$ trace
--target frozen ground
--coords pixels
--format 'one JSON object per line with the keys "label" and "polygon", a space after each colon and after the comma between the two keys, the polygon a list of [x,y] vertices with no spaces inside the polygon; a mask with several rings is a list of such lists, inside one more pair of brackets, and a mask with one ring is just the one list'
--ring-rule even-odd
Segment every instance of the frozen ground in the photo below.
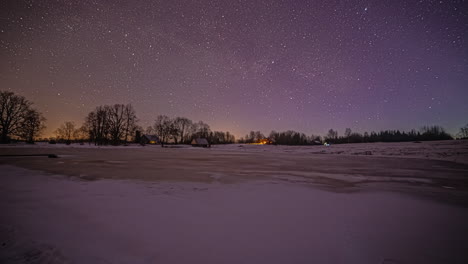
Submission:
{"label": "frozen ground", "polygon": [[468,140],[462,141],[443,141],[421,142],[385,143],[340,144],[328,146],[271,146],[263,146],[259,147],[255,145],[241,145],[240,149],[238,145],[215,146],[215,148],[236,150],[236,146],[240,150],[244,150],[248,152],[265,152],[290,153],[317,154],[353,155],[371,155],[385,157],[397,157],[414,158],[431,159],[451,161],[468,164]]}
{"label": "frozen ground", "polygon": [[[316,146],[283,146],[263,145],[265,146],[242,144],[220,145],[214,145],[213,150],[255,153],[261,152],[278,153],[324,154],[355,155],[372,155],[391,157],[420,158],[451,161],[468,164],[468,140],[456,141],[442,141],[420,142],[386,143],[339,144],[330,146],[314,145]],[[63,144],[59,144],[53,145],[45,143],[38,143],[32,146],[27,144],[13,145],[0,145],[0,149],[7,149],[13,146],[15,149],[22,148],[31,149],[29,148],[52,149],[93,149],[97,148],[130,149],[152,148],[160,146],[149,146],[144,147],[132,144],[128,146],[115,146],[97,147],[93,145],[86,144],[82,145],[78,144],[67,145]],[[192,147],[178,144],[177,148],[192,149]]]}
{"label": "frozen ground", "polygon": [[[161,148],[157,146],[105,147],[100,148],[76,145],[0,146],[0,244],[0,263],[468,263],[468,183],[467,142],[445,142],[392,144],[358,144],[334,146],[295,147],[235,145],[215,147],[211,149],[183,148]],[[59,158],[12,156],[27,154],[51,154],[58,154]]]}

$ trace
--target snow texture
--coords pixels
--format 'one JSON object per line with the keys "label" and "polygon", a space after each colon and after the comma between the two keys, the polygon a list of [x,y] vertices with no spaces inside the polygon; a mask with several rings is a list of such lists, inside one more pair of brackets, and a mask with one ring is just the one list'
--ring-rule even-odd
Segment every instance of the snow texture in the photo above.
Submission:
{"label": "snow texture", "polygon": [[[374,155],[312,154],[306,162],[315,163],[315,167],[306,167],[300,158],[316,148],[263,146],[237,145],[216,147],[212,149],[165,149],[153,147],[118,147],[85,149],[48,145],[32,147],[4,147],[0,154],[27,153],[62,149],[58,159],[34,158],[3,157],[0,161],[1,182],[0,187],[0,263],[7,263],[279,263],[468,263],[468,208],[437,198],[466,194],[463,178],[468,168],[462,163],[415,158],[425,156],[417,153],[408,158],[379,158]],[[352,166],[346,160],[351,157],[353,163],[362,162],[372,169],[373,173],[362,172],[345,174],[341,170],[330,172],[317,165],[333,161],[337,167]],[[373,164],[399,160],[396,173],[386,175],[388,181],[381,182],[383,168]],[[379,188],[368,188],[364,185],[352,185],[365,176],[368,182],[380,182]],[[74,169],[84,167],[83,171],[90,170],[82,177],[70,177],[67,167]],[[437,181],[445,175],[452,180],[452,186],[446,186]],[[378,145],[370,144],[376,153],[387,153],[393,148],[377,149]],[[405,179],[388,191],[381,186],[393,186],[391,180]],[[227,181],[224,180],[243,176],[250,175],[249,180]],[[138,170],[129,169],[130,163],[142,160],[136,167],[144,166]],[[170,164],[153,166],[147,164],[159,160]],[[272,162],[275,156],[278,170],[268,169]],[[143,177],[145,173],[150,174],[157,169],[160,176]],[[335,181],[349,182],[352,187],[344,187]],[[208,178],[189,177],[200,172]],[[349,154],[358,149],[347,150],[345,145],[339,146]],[[423,166],[438,165],[426,172]],[[226,156],[234,165],[223,163]],[[91,170],[102,167],[95,175]],[[246,166],[244,158],[253,161]],[[404,148],[412,149],[409,142]],[[428,199],[427,192],[435,196]],[[421,176],[432,171],[433,175]],[[120,148],[126,151],[117,153]],[[123,158],[132,156],[133,160]]]}

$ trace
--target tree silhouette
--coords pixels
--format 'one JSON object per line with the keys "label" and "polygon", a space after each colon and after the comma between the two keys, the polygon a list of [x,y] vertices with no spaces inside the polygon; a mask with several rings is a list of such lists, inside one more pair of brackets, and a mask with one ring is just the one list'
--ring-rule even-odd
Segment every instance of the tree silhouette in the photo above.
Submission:
{"label": "tree silhouette", "polygon": [[332,143],[335,143],[337,141],[338,137],[338,132],[332,129],[330,129],[327,134],[326,139],[328,141]]}
{"label": "tree silhouette", "polygon": [[463,127],[461,127],[459,132],[458,136],[463,139],[467,139],[468,137],[468,124]]}
{"label": "tree silhouette", "polygon": [[109,127],[108,114],[108,107],[104,106],[98,106],[94,111],[89,113],[86,119],[85,123],[89,130],[89,135],[90,141],[94,141],[95,145],[100,145],[107,144],[108,140]]}
{"label": "tree silhouette", "polygon": [[36,137],[44,127],[45,119],[40,112],[31,108],[32,103],[28,101],[25,97],[17,95],[11,92],[5,91],[0,91],[0,143],[9,143],[13,135],[24,139],[32,143]]}
{"label": "tree silhouette", "polygon": [[24,119],[20,128],[19,129],[19,136],[27,142],[30,143],[34,143],[35,138],[40,135],[40,134],[45,128],[45,127],[44,123],[46,119],[41,115],[41,113],[36,110],[32,109],[28,109],[24,117]]}
{"label": "tree silhouette", "polygon": [[169,138],[173,133],[175,129],[173,121],[168,116],[164,115],[158,115],[155,121],[154,128],[154,129],[159,137],[162,148],[164,144],[168,142]]}
{"label": "tree silhouette", "polygon": [[[189,119],[184,117],[177,117],[174,119],[174,123],[175,127],[179,133],[178,137],[178,141],[181,143],[187,143],[188,139],[187,138],[187,132],[189,131],[189,127],[191,126],[193,122]],[[177,136],[176,139],[177,141]]]}
{"label": "tree silhouette", "polygon": [[55,131],[57,138],[57,140],[65,140],[67,144],[70,144],[71,142],[75,137],[76,132],[75,123],[70,121],[64,123]]}

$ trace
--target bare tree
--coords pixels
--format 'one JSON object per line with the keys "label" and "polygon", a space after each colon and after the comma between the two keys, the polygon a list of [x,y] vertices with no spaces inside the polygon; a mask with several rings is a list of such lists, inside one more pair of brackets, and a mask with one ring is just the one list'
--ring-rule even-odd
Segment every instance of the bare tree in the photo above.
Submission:
{"label": "bare tree", "polygon": [[82,143],[86,140],[89,139],[89,128],[85,125],[87,124],[83,124],[82,126],[74,131],[74,135],[73,136],[74,138]]}
{"label": "bare tree", "polygon": [[260,131],[256,131],[255,134],[255,142],[258,142],[265,138],[265,137]]}
{"label": "bare tree", "polygon": [[352,134],[352,130],[350,128],[346,128],[345,131],[345,136],[347,139],[348,144],[350,142],[350,138]]}
{"label": "bare tree", "polygon": [[174,130],[174,126],[173,122],[168,116],[162,115],[158,115],[155,121],[154,128],[154,129],[159,137],[161,142],[161,146],[163,147],[165,143],[167,143],[171,135],[173,134]]}
{"label": "bare tree", "polygon": [[138,120],[134,109],[131,104],[123,105],[125,104],[117,104],[110,106],[106,105],[97,107],[93,112],[89,113],[84,126],[88,128],[90,139],[99,145],[108,143],[109,142],[116,145],[121,143],[121,141],[128,142],[129,138],[134,134],[138,126],[137,125]]}
{"label": "bare tree", "polygon": [[460,138],[464,139],[468,138],[468,124],[464,126],[465,127],[460,128],[460,131],[458,135]]}
{"label": "bare tree", "polygon": [[[245,138],[247,144],[248,143],[253,143],[260,142],[261,140],[265,138],[265,136],[259,131],[250,131],[249,134],[247,134]],[[274,132],[273,130],[272,133]]]}
{"label": "bare tree", "polygon": [[184,143],[187,141],[187,135],[186,135],[189,130],[189,128],[192,124],[192,122],[190,119],[183,117],[178,117],[174,119],[174,124],[179,133],[178,138],[179,136],[179,142]]}
{"label": "bare tree", "polygon": [[153,135],[155,132],[155,130],[153,126],[148,126],[145,131],[145,133],[149,135]]}
{"label": "bare tree", "polygon": [[25,140],[29,143],[34,143],[35,138],[40,135],[40,134],[45,127],[44,123],[46,119],[43,117],[41,113],[34,109],[28,109],[25,114],[24,119],[20,128],[19,129],[19,136]]}
{"label": "bare tree", "polygon": [[225,135],[225,143],[230,144],[235,143],[235,139],[234,135],[230,134],[230,133],[228,130]]}
{"label": "bare tree", "polygon": [[187,140],[190,141],[197,137],[197,134],[196,136],[198,129],[198,123],[196,123],[192,122],[188,129],[187,135],[188,134]]}
{"label": "bare tree", "polygon": [[272,130],[269,135],[269,139],[276,143],[279,142],[279,138],[280,134],[274,130]]}
{"label": "bare tree", "polygon": [[116,104],[112,106],[107,106],[108,117],[109,131],[110,138],[111,142],[115,145],[119,144],[120,140],[124,135],[125,122],[124,109],[124,105],[120,104]]}
{"label": "bare tree", "polygon": [[89,129],[89,133],[90,139],[97,145],[101,145],[107,143],[109,131],[108,111],[108,107],[104,106],[98,106],[94,111],[89,113],[86,119],[86,125]]}
{"label": "bare tree", "polygon": [[20,130],[24,124],[25,119],[29,116],[30,117],[31,113],[29,112],[31,103],[22,96],[15,95],[14,93],[6,91],[0,91],[0,135],[1,133],[0,143],[9,143],[10,139],[12,135],[18,136],[20,132],[25,132]]}
{"label": "bare tree", "polygon": [[246,137],[246,141],[247,139],[248,143],[254,143],[256,140],[256,132],[254,131],[250,131],[248,135]]}
{"label": "bare tree", "polygon": [[134,109],[131,104],[123,105],[125,104],[116,104],[111,106],[106,105],[97,107],[95,111],[89,114],[87,120],[86,125],[89,129],[90,133],[90,138],[98,144],[102,144],[108,141],[115,145],[120,144],[122,140],[126,143],[135,132],[138,120]]}
{"label": "bare tree", "polygon": [[124,140],[126,144],[129,136],[134,134],[138,128],[137,124],[138,120],[134,109],[132,105],[130,104],[126,104],[124,110],[125,123]]}
{"label": "bare tree", "polygon": [[229,144],[234,143],[235,139],[233,135],[230,134],[230,132],[216,131],[210,133],[210,143],[213,144]]}
{"label": "bare tree", "polygon": [[142,133],[143,129],[141,127],[137,126],[135,129],[134,137],[133,138],[133,142],[136,143],[142,143],[141,138],[142,140]]}
{"label": "bare tree", "polygon": [[172,138],[176,144],[178,143],[177,139],[180,133],[179,129],[176,126],[174,122],[175,121],[171,119],[171,121],[168,125],[170,126],[168,126],[170,138]]}
{"label": "bare tree", "polygon": [[447,133],[446,133],[444,128],[440,126],[434,125],[432,126],[423,126],[421,129],[421,136],[423,140],[439,140],[454,139]]}
{"label": "bare tree", "polygon": [[204,121],[198,121],[200,122],[196,123],[196,128],[195,137],[202,138],[208,138],[210,135],[211,130],[209,125],[203,122]]}
{"label": "bare tree", "polygon": [[338,132],[332,129],[330,129],[327,134],[326,139],[329,141],[336,141],[338,138]]}
{"label": "bare tree", "polygon": [[69,121],[64,123],[55,131],[57,138],[57,139],[61,139],[65,140],[67,144],[70,144],[71,140],[74,139],[76,131],[75,124],[74,122]]}
{"label": "bare tree", "polygon": [[352,133],[352,130],[350,128],[346,128],[345,131],[344,135],[345,133],[345,137],[350,137]]}

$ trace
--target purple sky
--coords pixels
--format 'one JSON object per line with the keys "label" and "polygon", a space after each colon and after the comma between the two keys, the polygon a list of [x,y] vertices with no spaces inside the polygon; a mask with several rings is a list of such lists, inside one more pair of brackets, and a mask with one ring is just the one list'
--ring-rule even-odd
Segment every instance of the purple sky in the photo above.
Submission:
{"label": "purple sky", "polygon": [[158,114],[187,117],[195,121],[202,120],[210,124],[213,130],[228,130],[241,137],[250,130],[260,130],[266,134],[273,130],[292,129],[310,134],[325,134],[329,128],[338,129],[341,135],[346,127],[358,132],[385,129],[410,129],[433,124],[442,125],[452,133],[468,122],[468,50],[466,42],[468,27],[468,14],[466,1],[257,1],[253,0],[237,1],[161,1],[147,0],[125,1],[48,1],[3,0],[0,7],[0,90],[9,90],[27,97],[48,118],[46,136],[65,121],[74,121],[80,125],[87,113],[102,104],[133,103],[143,127],[149,126]]}

